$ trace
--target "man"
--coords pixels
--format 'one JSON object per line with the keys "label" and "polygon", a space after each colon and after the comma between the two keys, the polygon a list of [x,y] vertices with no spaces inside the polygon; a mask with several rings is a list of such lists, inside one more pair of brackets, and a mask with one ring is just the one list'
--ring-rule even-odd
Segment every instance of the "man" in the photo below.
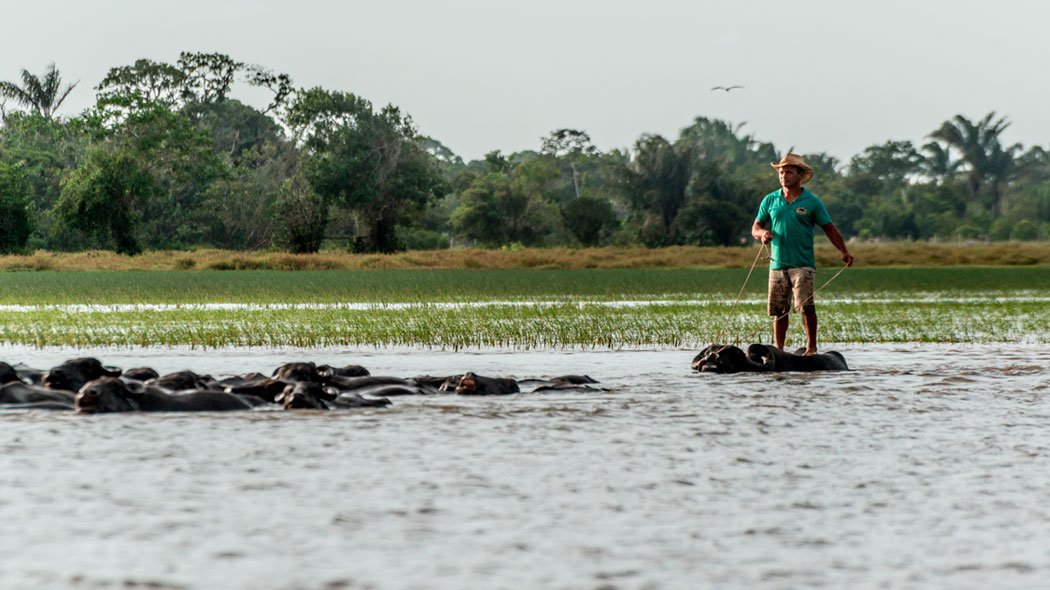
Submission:
{"label": "man", "polygon": [[802,313],[806,340],[805,354],[810,355],[817,353],[817,318],[813,296],[815,264],[813,228],[818,225],[822,228],[830,241],[840,251],[843,262],[848,266],[853,265],[854,259],[821,200],[803,186],[813,178],[813,170],[800,155],[789,153],[778,162],[770,163],[778,172],[781,189],[766,195],[761,204],[752,228],[752,236],[764,244],[771,244],[771,258],[768,293],[768,315],[775,317],[774,326],[775,347],[783,350],[789,323],[790,302],[793,296],[795,310]]}

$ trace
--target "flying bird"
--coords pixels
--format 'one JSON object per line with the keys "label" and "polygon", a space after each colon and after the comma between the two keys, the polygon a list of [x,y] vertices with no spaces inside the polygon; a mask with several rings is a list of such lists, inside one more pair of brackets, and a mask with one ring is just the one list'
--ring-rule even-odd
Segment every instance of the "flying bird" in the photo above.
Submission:
{"label": "flying bird", "polygon": [[711,88],[712,91],[717,90],[722,90],[728,92],[734,89],[741,89],[745,87],[741,85],[732,85],[727,87],[725,86],[716,86]]}

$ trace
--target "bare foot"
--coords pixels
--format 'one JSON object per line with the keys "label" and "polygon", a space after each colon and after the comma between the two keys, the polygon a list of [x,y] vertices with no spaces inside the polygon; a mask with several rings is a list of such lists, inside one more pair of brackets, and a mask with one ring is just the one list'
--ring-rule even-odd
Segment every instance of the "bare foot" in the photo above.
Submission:
{"label": "bare foot", "polygon": [[818,354],[817,353],[816,349],[806,349],[803,354],[807,356],[810,356]]}

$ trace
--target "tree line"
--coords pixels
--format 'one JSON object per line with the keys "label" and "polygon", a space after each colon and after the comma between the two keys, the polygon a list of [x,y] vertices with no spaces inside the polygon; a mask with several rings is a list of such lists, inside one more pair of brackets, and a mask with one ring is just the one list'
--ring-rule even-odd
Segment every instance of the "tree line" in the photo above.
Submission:
{"label": "tree line", "polygon": [[[213,247],[240,250],[279,249],[306,254],[331,245],[365,253],[471,246],[730,245],[748,242],[750,225],[761,197],[778,186],[769,165],[785,151],[727,122],[698,116],[674,138],[645,133],[630,148],[599,151],[584,130],[557,129],[540,139],[537,149],[507,154],[494,150],[477,161],[464,161],[436,139],[420,135],[411,117],[395,106],[378,107],[359,95],[339,90],[295,87],[290,76],[220,54],[183,52],[174,64],[143,59],[111,69],[95,89],[95,104],[76,116],[58,116],[58,110],[78,84],[65,84],[53,63],[40,76],[23,69],[20,80],[0,82],[0,251],[110,249],[131,255],[144,250]],[[923,146],[899,140],[869,147],[845,163],[824,153],[804,154],[817,171],[810,188],[824,199],[843,234],[864,239],[1050,239],[1050,151],[1002,142],[1009,121],[993,112],[976,121],[957,115],[932,130]],[[269,96],[265,107],[252,107],[237,96],[248,91]]]}

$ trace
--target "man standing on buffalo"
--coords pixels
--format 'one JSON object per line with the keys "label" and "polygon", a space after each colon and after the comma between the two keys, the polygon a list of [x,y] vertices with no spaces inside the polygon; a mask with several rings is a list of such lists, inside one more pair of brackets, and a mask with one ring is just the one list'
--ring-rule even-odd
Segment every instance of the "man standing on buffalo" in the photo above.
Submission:
{"label": "man standing on buffalo", "polygon": [[768,314],[774,318],[774,332],[775,346],[783,350],[789,323],[789,313],[793,299],[795,312],[802,312],[806,341],[805,355],[817,353],[817,318],[813,293],[815,269],[814,240],[814,226],[820,226],[832,244],[840,251],[842,260],[849,267],[855,262],[843,238],[833,223],[822,201],[803,186],[813,178],[813,170],[800,155],[789,153],[778,162],[770,163],[778,172],[781,189],[766,195],[761,204],[752,228],[752,236],[764,244],[771,244],[771,259],[768,292]]}

